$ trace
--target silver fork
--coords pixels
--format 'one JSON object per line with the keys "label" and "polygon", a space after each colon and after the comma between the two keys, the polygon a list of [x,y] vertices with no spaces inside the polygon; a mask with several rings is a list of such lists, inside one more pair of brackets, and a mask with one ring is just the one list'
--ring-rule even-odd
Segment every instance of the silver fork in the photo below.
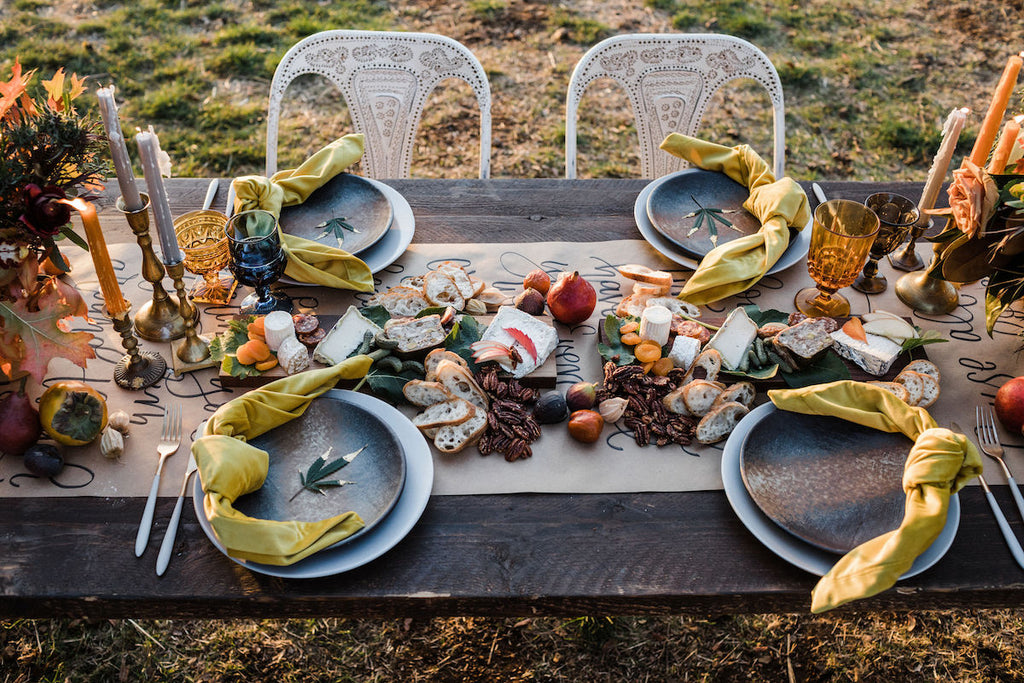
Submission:
{"label": "silver fork", "polygon": [[159,485],[162,472],[166,459],[178,449],[181,438],[181,404],[173,404],[169,409],[165,408],[161,437],[157,447],[159,457],[158,466],[153,480],[140,525],[135,544],[135,553],[137,557],[141,557],[147,545],[151,529]]}
{"label": "silver fork", "polygon": [[1024,499],[1016,481],[1011,474],[1003,458],[1004,452],[1000,442],[995,420],[991,408],[978,406],[976,410],[977,433],[980,447],[985,454],[999,462],[1009,485],[1011,492],[1023,520],[1024,518]]}

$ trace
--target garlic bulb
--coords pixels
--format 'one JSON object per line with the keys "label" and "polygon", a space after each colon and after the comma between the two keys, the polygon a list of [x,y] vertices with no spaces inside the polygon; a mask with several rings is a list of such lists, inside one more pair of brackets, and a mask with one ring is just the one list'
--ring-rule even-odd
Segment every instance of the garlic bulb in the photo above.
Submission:
{"label": "garlic bulb", "polygon": [[128,435],[130,431],[130,415],[126,412],[122,410],[117,410],[109,415],[108,420],[108,427],[112,428],[124,436]]}
{"label": "garlic bulb", "polygon": [[616,422],[623,416],[628,402],[626,398],[614,397],[602,401],[599,405],[598,410],[605,422],[611,424]]}
{"label": "garlic bulb", "polygon": [[109,426],[102,432],[100,444],[102,454],[107,458],[112,459],[118,458],[124,452],[124,442],[122,433]]}

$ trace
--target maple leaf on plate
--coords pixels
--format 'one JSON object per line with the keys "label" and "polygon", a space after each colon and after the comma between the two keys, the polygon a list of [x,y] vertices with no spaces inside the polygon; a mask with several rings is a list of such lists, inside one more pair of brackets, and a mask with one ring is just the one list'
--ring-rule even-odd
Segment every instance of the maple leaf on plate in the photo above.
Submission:
{"label": "maple leaf on plate", "polygon": [[52,281],[43,285],[37,296],[12,302],[0,301],[0,369],[9,377],[15,373],[26,372],[37,382],[43,381],[50,360],[56,357],[66,358],[84,369],[87,360],[95,357],[95,352],[89,344],[94,335],[87,332],[67,332],[66,318],[76,315],[84,315],[86,308],[78,293],[71,288]]}

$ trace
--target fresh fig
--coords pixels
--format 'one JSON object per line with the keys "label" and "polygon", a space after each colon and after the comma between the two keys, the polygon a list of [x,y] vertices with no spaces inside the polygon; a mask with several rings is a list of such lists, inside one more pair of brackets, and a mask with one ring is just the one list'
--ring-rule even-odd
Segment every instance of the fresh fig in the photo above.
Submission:
{"label": "fresh fig", "polygon": [[44,443],[35,445],[26,450],[23,457],[24,465],[29,472],[41,477],[51,477],[56,475],[63,469],[64,460],[58,448],[51,444]]}
{"label": "fresh fig", "polygon": [[570,387],[567,391],[565,399],[570,411],[588,410],[593,408],[596,403],[596,384],[588,382],[578,382]]}
{"label": "fresh fig", "polygon": [[531,315],[540,315],[544,312],[545,306],[545,297],[539,290],[532,288],[528,288],[516,296],[514,300],[515,307],[520,310]]}
{"label": "fresh fig", "polygon": [[19,456],[38,441],[42,431],[39,414],[31,400],[25,393],[13,392],[0,401],[0,452],[14,456]]}
{"label": "fresh fig", "polygon": [[579,410],[572,413],[568,425],[568,430],[571,436],[578,441],[585,443],[594,443],[598,441],[604,426],[605,422],[601,415],[597,412],[592,410]]}
{"label": "fresh fig", "polygon": [[535,289],[543,295],[546,295],[551,285],[551,277],[543,270],[538,268],[531,271],[524,277],[523,285],[524,289]]}
{"label": "fresh fig", "polygon": [[542,424],[554,424],[564,421],[569,415],[569,410],[565,398],[558,391],[553,391],[542,395],[534,407],[533,414],[536,420]]}
{"label": "fresh fig", "polygon": [[588,319],[596,307],[597,297],[594,287],[576,272],[562,272],[555,283],[549,289],[547,295],[547,303],[552,316],[560,322],[571,325],[580,323]]}

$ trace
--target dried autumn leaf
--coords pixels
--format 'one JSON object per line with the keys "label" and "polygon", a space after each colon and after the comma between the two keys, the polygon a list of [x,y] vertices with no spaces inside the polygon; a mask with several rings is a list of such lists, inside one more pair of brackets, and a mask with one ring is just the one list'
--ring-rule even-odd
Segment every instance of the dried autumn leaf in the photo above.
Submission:
{"label": "dried autumn leaf", "polygon": [[[68,293],[69,287],[51,283],[43,286],[38,296],[31,299],[20,299],[14,302],[0,302],[0,369],[9,376],[15,373],[26,372],[37,382],[43,381],[50,360],[56,357],[66,358],[84,369],[87,360],[95,357],[95,353],[89,342],[94,338],[89,332],[67,332],[66,317],[84,314],[85,306],[77,292],[73,296]],[[38,310],[30,310],[30,301],[34,301]]]}

